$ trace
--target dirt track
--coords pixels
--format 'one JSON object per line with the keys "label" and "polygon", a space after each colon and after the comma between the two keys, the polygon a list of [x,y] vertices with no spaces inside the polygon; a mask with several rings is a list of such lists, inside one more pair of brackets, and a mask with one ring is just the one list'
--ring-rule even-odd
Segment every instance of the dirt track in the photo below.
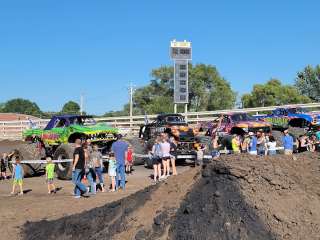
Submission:
{"label": "dirt track", "polygon": [[271,158],[267,157],[258,157],[243,155],[225,156],[219,161],[209,165],[200,173],[200,169],[192,169],[159,185],[153,186],[113,203],[76,215],[66,217],[53,221],[43,221],[24,224],[23,239],[171,239],[315,239],[319,239],[320,233],[320,167],[319,154],[306,153],[295,157],[279,155]]}
{"label": "dirt track", "polygon": [[[103,206],[108,203],[113,202],[126,197],[138,191],[143,189],[151,184],[151,179],[148,177],[152,174],[152,170],[147,169],[142,166],[136,166],[133,175],[128,176],[127,188],[125,192],[109,193],[100,193],[95,196],[88,199],[74,199],[72,196],[72,183],[69,181],[62,181],[56,180],[56,186],[62,189],[55,195],[49,196],[47,193],[45,178],[44,176],[30,178],[26,178],[24,181],[25,190],[28,192],[23,196],[10,196],[12,180],[0,181],[0,233],[1,231],[0,239],[16,240],[20,238],[20,227],[28,221],[39,221],[44,219],[51,220],[58,219],[62,217],[83,212],[98,207]],[[181,173],[189,168],[187,167],[179,166],[177,170]],[[106,183],[109,185],[110,181],[107,175],[105,175]]]}

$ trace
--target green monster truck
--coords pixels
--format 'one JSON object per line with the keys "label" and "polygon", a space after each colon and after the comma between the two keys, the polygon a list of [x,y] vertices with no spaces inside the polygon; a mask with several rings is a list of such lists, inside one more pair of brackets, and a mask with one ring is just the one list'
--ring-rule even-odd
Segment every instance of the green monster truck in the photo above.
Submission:
{"label": "green monster truck", "polygon": [[[55,160],[73,159],[74,143],[76,139],[80,139],[85,140],[90,139],[92,143],[97,144],[103,155],[104,155],[110,151],[112,143],[116,140],[116,136],[118,133],[118,129],[110,127],[103,123],[96,123],[91,116],[72,115],[53,116],[52,118],[44,129],[30,129],[25,131],[23,135],[25,142],[14,151],[14,156],[19,156],[23,160],[34,160],[45,159],[46,156],[52,156]],[[56,165],[56,173],[59,179],[71,179],[72,173],[71,162],[61,162]],[[23,164],[25,176],[32,176],[44,170],[45,164],[31,163],[29,164]]]}

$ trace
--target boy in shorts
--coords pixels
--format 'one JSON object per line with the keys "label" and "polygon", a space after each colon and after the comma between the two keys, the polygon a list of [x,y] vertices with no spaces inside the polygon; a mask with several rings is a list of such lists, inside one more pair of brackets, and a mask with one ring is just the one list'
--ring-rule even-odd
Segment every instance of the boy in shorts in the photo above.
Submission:
{"label": "boy in shorts", "polygon": [[21,162],[19,157],[16,157],[15,162],[14,168],[13,171],[13,177],[12,175],[13,181],[13,185],[11,195],[15,194],[15,186],[18,185],[19,185],[20,191],[19,195],[23,195],[23,180],[24,172],[22,167]]}
{"label": "boy in shorts", "polygon": [[46,179],[48,187],[48,194],[51,194],[52,192],[56,193],[56,188],[54,184],[55,165],[52,161],[51,157],[47,157],[46,160],[47,160],[46,171]]}

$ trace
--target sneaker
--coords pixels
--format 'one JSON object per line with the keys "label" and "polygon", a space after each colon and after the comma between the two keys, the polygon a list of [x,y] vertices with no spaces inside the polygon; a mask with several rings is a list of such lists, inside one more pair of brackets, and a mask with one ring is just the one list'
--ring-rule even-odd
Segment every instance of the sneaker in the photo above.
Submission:
{"label": "sneaker", "polygon": [[21,196],[24,195],[24,194],[25,193],[21,192],[17,195]]}
{"label": "sneaker", "polygon": [[80,199],[82,197],[79,195],[74,196],[75,199]]}

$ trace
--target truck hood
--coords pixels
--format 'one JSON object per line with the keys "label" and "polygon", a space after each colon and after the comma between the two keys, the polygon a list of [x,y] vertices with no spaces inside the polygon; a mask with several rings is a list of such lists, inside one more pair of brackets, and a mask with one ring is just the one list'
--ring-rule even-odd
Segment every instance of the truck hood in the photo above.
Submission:
{"label": "truck hood", "polygon": [[271,124],[268,123],[263,121],[241,121],[236,123],[235,122],[235,126],[241,128],[256,128],[271,127]]}
{"label": "truck hood", "polygon": [[118,133],[118,129],[111,127],[103,123],[99,123],[91,126],[89,125],[86,126],[82,125],[70,125],[70,128],[73,128],[75,131],[87,134],[91,134],[108,133],[116,134]]}

